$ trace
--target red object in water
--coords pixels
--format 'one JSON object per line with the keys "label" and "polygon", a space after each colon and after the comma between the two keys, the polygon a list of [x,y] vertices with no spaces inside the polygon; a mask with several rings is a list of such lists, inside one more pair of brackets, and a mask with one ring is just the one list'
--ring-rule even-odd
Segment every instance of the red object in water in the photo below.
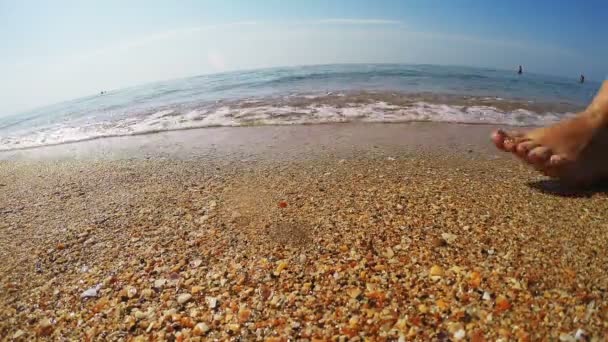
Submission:
{"label": "red object in water", "polygon": [[280,208],[286,208],[288,204],[286,204],[288,203],[284,201],[280,201],[278,205],[279,205]]}

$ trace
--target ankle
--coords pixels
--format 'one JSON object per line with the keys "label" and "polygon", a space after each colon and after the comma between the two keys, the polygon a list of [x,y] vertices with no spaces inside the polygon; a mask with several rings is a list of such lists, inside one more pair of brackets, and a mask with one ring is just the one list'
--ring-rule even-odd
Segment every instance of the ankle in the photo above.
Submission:
{"label": "ankle", "polygon": [[604,81],[598,92],[592,102],[589,106],[587,110],[598,114],[599,115],[608,115],[608,81]]}
{"label": "ankle", "polygon": [[599,111],[592,108],[588,108],[588,109],[581,113],[584,117],[585,116],[592,119],[591,120],[594,124],[594,126],[599,127],[604,126],[602,127],[607,127],[608,125],[608,112]]}

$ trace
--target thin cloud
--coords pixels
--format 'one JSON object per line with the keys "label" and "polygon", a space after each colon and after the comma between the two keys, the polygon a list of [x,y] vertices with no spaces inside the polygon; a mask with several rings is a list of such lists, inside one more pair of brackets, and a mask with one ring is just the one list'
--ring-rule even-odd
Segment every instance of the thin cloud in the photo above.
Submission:
{"label": "thin cloud", "polygon": [[[245,26],[250,26],[260,24],[255,21],[243,21],[239,22],[235,22],[222,24],[193,27],[186,27],[173,29],[161,32],[158,32],[113,44],[96,49],[77,52],[63,57],[55,61],[51,60],[50,62],[73,63],[78,61],[92,59],[105,55],[109,55],[124,51],[149,45],[156,42],[190,34],[194,34],[234,27]],[[12,66],[14,67],[29,67],[36,64],[37,59],[20,61]]]}
{"label": "thin cloud", "polygon": [[325,24],[335,24],[356,25],[398,25],[403,23],[401,21],[382,19],[363,19],[341,18],[330,18],[326,19],[322,19],[315,22]]}
{"label": "thin cloud", "polygon": [[558,46],[543,44],[539,42],[513,41],[494,39],[489,39],[473,36],[448,33],[431,32],[411,31],[407,31],[407,33],[424,37],[450,40],[453,41],[459,41],[465,43],[515,49],[539,51],[552,54],[558,54],[571,57],[571,58],[582,57],[574,51]]}
{"label": "thin cloud", "polygon": [[251,21],[244,21],[242,22],[238,22],[214,25],[210,25],[197,27],[190,27],[175,29],[163,32],[161,32],[142,37],[138,39],[107,47],[96,50],[83,55],[83,56],[90,57],[120,51],[147,45],[154,42],[184,35],[210,31],[226,28],[241,26],[257,25],[257,22]]}

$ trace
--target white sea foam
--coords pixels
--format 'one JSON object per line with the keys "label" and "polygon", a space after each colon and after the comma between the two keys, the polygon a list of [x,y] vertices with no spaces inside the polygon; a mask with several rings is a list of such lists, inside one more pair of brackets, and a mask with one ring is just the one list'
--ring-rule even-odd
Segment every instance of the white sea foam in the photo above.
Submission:
{"label": "white sea foam", "polygon": [[181,129],[226,126],[277,125],[359,122],[391,123],[417,121],[431,121],[442,122],[499,124],[519,126],[531,126],[547,124],[558,120],[570,114],[545,113],[541,114],[522,109],[511,111],[503,111],[491,106],[480,105],[472,106],[453,105],[419,102],[403,107],[380,101],[366,104],[350,104],[343,106],[334,106],[326,104],[315,104],[301,107],[288,105],[255,104],[258,102],[248,102],[249,106],[227,105],[204,109],[180,111],[176,109],[169,109],[115,121],[106,121],[89,123],[72,126],[68,124],[59,124],[37,130],[0,138],[0,151],[66,143],[105,137],[123,136]]}

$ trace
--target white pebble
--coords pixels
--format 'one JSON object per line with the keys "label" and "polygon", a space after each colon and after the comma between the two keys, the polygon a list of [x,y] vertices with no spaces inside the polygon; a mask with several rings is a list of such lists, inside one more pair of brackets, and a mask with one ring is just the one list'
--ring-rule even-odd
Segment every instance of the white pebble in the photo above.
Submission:
{"label": "white pebble", "polygon": [[86,290],[81,294],[81,298],[87,298],[96,297],[98,296],[98,292],[101,288],[101,284],[99,284]]}
{"label": "white pebble", "polygon": [[161,289],[166,285],[167,281],[166,279],[162,279],[162,278],[154,281],[154,288]]}
{"label": "white pebble", "polygon": [[576,341],[574,337],[566,333],[562,333],[559,337],[559,340],[563,342],[574,342]]}
{"label": "white pebble", "polygon": [[187,294],[183,294],[179,295],[177,300],[179,304],[184,304],[191,300],[192,296],[192,295],[185,293]]}
{"label": "white pebble", "polygon": [[213,297],[206,297],[205,300],[209,307],[210,308],[212,309],[216,308],[217,304],[217,298]]}
{"label": "white pebble", "polygon": [[144,312],[140,311],[136,311],[134,314],[134,317],[139,320],[140,320],[144,319],[148,317],[148,314]]}
{"label": "white pebble", "polygon": [[465,338],[466,334],[466,333],[464,329],[460,329],[454,333],[454,339],[457,341],[462,339]]}
{"label": "white pebble", "polygon": [[449,244],[450,244],[454,243],[457,238],[457,236],[453,234],[449,233],[442,233],[441,235],[444,240]]}

